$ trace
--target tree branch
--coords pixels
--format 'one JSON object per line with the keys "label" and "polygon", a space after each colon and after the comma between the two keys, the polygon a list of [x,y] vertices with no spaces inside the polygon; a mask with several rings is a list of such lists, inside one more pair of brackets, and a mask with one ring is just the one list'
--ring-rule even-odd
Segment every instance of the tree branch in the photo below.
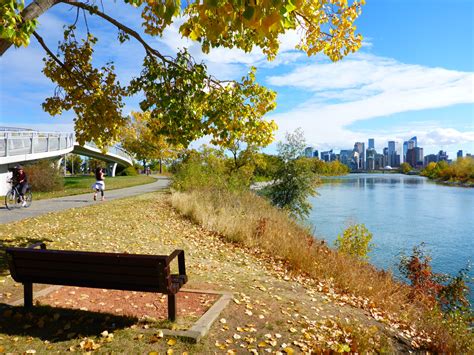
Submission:
{"label": "tree branch", "polygon": [[[58,0],[58,2],[71,5],[88,11],[92,14],[96,15],[102,18],[110,23],[122,31],[126,33],[136,39],[143,46],[145,50],[148,55],[157,57],[165,63],[172,66],[177,66],[177,64],[163,55],[157,50],[152,47],[134,30],[101,11],[96,7],[80,2],[68,0]],[[212,83],[222,87],[222,83],[227,81],[220,81],[211,77],[213,76],[208,76],[209,83]],[[235,81],[230,81],[236,83]]]}
{"label": "tree branch", "polygon": [[[38,18],[38,17],[59,2],[56,0],[35,0],[25,7],[21,13],[22,18],[25,20],[33,20]],[[0,57],[11,47],[12,43],[4,39],[0,39]]]}
{"label": "tree branch", "polygon": [[84,84],[89,84],[92,88],[92,85],[87,78],[82,77],[76,73],[74,72],[63,63],[49,48],[45,43],[42,37],[35,31],[34,30],[33,35],[41,46],[52,59],[67,73],[70,78],[76,80],[80,81]]}
{"label": "tree branch", "polygon": [[155,56],[159,58],[164,62],[171,65],[174,65],[174,63],[163,55],[157,50],[153,48],[141,37],[139,33],[127,26],[126,26],[108,15],[98,9],[98,8],[81,2],[65,0],[59,0],[59,2],[77,7],[88,11],[92,14],[96,15],[102,18],[112,24],[119,29],[128,34],[137,40],[144,48],[147,54]]}

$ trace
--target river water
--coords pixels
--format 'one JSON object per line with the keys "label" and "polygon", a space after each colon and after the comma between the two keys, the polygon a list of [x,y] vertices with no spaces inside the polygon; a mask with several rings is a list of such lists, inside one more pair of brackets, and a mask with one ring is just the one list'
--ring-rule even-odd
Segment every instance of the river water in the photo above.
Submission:
{"label": "river water", "polygon": [[[423,177],[398,174],[351,174],[346,176],[325,179],[323,184],[316,189],[319,195],[310,199],[313,208],[309,218],[317,237],[325,240],[332,246],[337,237],[349,223],[363,223],[373,234],[374,247],[369,256],[370,262],[380,268],[389,269],[398,275],[397,269],[400,253],[410,254],[413,247],[423,242],[433,258],[432,265],[435,272],[448,273],[454,275],[470,261],[474,263],[474,188],[465,188],[440,185],[432,182]],[[471,289],[471,304],[474,299]],[[472,268],[469,275],[474,276]]]}

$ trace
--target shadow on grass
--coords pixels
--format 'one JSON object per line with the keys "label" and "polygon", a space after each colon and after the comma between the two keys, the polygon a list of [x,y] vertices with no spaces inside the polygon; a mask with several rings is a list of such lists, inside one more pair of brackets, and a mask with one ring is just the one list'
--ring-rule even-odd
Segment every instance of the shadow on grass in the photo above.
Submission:
{"label": "shadow on grass", "polygon": [[81,338],[87,336],[96,336],[105,330],[111,331],[126,328],[136,324],[139,320],[133,317],[121,316],[103,313],[70,309],[39,305],[30,310],[27,310],[20,306],[12,306],[0,303],[0,333],[8,335],[25,336],[29,336],[37,338],[43,341],[58,342],[69,340],[75,338]]}
{"label": "shadow on grass", "polygon": [[8,264],[6,258],[6,254],[5,249],[11,247],[27,247],[33,244],[41,242],[52,242],[48,239],[28,238],[29,237],[19,238],[15,237],[14,239],[7,239],[0,242],[0,275],[8,274],[8,269],[9,271]]}

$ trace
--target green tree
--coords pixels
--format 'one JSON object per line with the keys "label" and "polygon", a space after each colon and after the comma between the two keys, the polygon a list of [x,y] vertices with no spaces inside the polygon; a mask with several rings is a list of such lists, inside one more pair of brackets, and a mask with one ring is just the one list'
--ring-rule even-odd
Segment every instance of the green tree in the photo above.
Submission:
{"label": "green tree", "polygon": [[280,163],[273,177],[274,182],[270,187],[267,194],[273,205],[286,210],[295,218],[303,218],[308,216],[312,206],[307,202],[307,197],[316,195],[315,187],[318,181],[311,169],[311,159],[301,157],[303,150],[306,147],[303,132],[300,128],[293,133],[286,133],[286,142],[278,142],[278,155],[280,159]]}
{"label": "green tree", "polygon": [[66,157],[66,169],[72,174],[76,174],[81,173],[82,169],[83,160],[82,159],[79,155],[75,154],[68,154]]}
{"label": "green tree", "polygon": [[[173,57],[165,56],[145,40],[142,34],[111,17],[97,1],[43,0],[30,1],[25,8],[23,0],[11,0],[0,3],[0,55],[12,45],[27,46],[32,35],[46,51],[44,74],[57,85],[54,95],[45,100],[42,108],[53,116],[69,110],[74,110],[76,138],[80,143],[92,140],[102,148],[119,139],[122,128],[127,125],[128,119],[122,112],[125,97],[139,93],[143,98],[139,106],[144,111],[150,111],[151,119],[161,122],[160,133],[166,135],[171,142],[185,145],[201,136],[210,135],[213,143],[220,144],[229,141],[229,134],[239,138],[241,132],[252,130],[259,144],[271,141],[275,124],[263,119],[264,115],[275,107],[275,93],[256,83],[254,69],[240,81],[224,82],[210,76],[204,64],[195,62],[186,50]],[[181,35],[199,42],[204,52],[209,52],[211,47],[237,47],[249,52],[254,46],[260,47],[269,59],[274,59],[279,49],[279,36],[291,29],[299,29],[301,38],[298,48],[310,55],[322,52],[335,61],[360,48],[362,36],[356,35],[354,22],[360,14],[364,0],[292,0],[255,2],[236,0],[208,0],[183,3],[179,1],[124,0],[142,15],[144,32],[148,35],[158,36],[177,19],[184,19],[180,29]],[[51,50],[36,29],[39,16],[52,7],[60,5],[70,6],[77,10],[77,15],[94,16],[116,27],[120,43],[133,39],[143,46],[145,53],[141,74],[127,85],[118,83],[113,62],[94,67],[93,52],[98,39],[88,31],[86,38],[76,38],[76,23],[65,27],[64,38],[56,50]]]}

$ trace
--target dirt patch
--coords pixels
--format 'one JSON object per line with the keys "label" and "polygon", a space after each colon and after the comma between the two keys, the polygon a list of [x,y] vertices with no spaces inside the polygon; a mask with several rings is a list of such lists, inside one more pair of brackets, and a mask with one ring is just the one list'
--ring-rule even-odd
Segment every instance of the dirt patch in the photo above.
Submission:
{"label": "dirt patch", "polygon": [[[148,292],[122,291],[90,288],[68,287],[65,286],[43,297],[36,299],[41,304],[64,308],[77,309],[88,311],[106,313],[129,316],[139,318],[148,317],[160,320],[164,320],[168,318],[167,303],[167,296],[160,294]],[[178,317],[199,317],[205,313],[213,304],[217,300],[218,295],[202,293],[180,291],[177,295],[177,313]]]}

